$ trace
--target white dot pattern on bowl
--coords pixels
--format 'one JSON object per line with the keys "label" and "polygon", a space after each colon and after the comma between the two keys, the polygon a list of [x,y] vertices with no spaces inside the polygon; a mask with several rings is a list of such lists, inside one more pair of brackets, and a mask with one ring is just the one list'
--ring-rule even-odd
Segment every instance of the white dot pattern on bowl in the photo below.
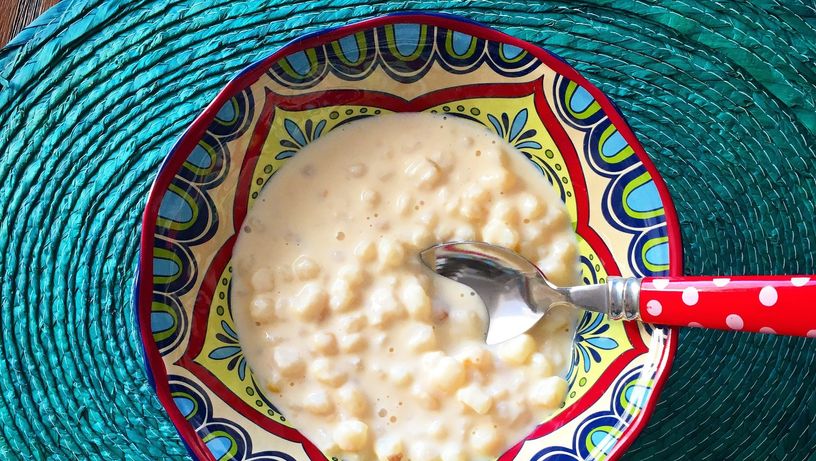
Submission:
{"label": "white dot pattern on bowl", "polygon": [[715,286],[718,287],[723,287],[727,285],[730,281],[730,278],[714,278],[712,281]]}
{"label": "white dot pattern on bowl", "polygon": [[769,327],[763,327],[759,329],[759,332],[765,334],[776,334],[776,331],[773,329]]}

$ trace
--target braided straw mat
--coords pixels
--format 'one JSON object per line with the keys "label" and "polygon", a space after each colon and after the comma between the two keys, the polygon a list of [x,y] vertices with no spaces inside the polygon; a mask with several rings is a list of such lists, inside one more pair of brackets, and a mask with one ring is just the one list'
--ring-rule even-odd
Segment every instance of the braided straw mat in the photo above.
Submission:
{"label": "braided straw mat", "polygon": [[[815,273],[816,245],[816,8],[813,1],[674,1],[591,0],[564,2],[436,1],[370,2],[366,0],[315,1],[195,0],[150,1],[65,0],[37,20],[0,53],[0,321],[0,460],[146,460],[183,459],[188,455],[146,380],[131,304],[141,213],[157,167],[181,132],[236,72],[303,33],[401,9],[444,11],[474,19],[558,53],[616,101],[667,182],[680,216],[687,274]],[[624,458],[628,460],[816,460],[816,340],[684,329],[672,372],[649,424]]]}

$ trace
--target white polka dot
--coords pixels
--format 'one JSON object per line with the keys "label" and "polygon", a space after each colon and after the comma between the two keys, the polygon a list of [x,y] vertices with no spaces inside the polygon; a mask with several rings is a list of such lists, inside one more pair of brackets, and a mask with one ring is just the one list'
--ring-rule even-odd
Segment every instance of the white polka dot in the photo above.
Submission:
{"label": "white polka dot", "polygon": [[688,287],[683,290],[682,295],[682,300],[687,306],[691,306],[696,305],[699,299],[699,295],[698,290],[694,287]]}
{"label": "white polka dot", "polygon": [[769,327],[763,327],[759,329],[759,332],[765,334],[776,334],[776,331],[773,329]]}
{"label": "white polka dot", "polygon": [[648,313],[653,316],[659,316],[662,312],[662,305],[659,301],[655,300],[651,300],[647,302],[646,307]]}
{"label": "white polka dot", "polygon": [[690,327],[697,328],[703,328],[703,325],[697,322],[691,322],[687,325]]}
{"label": "white polka dot", "polygon": [[809,282],[811,278],[807,277],[794,277],[790,279],[793,286],[799,287],[803,286]]}
{"label": "white polka dot", "polygon": [[714,278],[712,281],[715,286],[719,287],[723,287],[727,285],[730,281],[730,278]]}
{"label": "white polka dot", "polygon": [[666,279],[652,279],[652,284],[656,289],[661,290],[665,289],[668,285],[670,280]]}
{"label": "white polka dot", "polygon": [[728,327],[734,330],[741,330],[744,326],[744,322],[742,318],[738,315],[734,314],[731,314],[726,317],[726,323]]}
{"label": "white polka dot", "polygon": [[766,286],[761,289],[759,296],[760,303],[765,306],[770,307],[776,304],[778,298],[778,294],[775,288],[771,286]]}
{"label": "white polka dot", "polygon": [[811,338],[816,338],[816,329],[812,329],[814,330],[810,330],[806,333],[806,337]]}

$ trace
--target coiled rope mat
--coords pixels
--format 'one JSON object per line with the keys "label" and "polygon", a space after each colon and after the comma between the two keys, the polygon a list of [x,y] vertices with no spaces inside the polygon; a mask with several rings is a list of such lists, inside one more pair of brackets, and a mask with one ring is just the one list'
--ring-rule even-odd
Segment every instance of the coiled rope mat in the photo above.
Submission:
{"label": "coiled rope mat", "polygon": [[[816,169],[816,10],[811,0],[802,3],[768,0],[757,2],[698,1],[655,2],[622,0],[551,2],[404,1],[400,2],[206,0],[137,1],[65,0],[26,29],[0,56],[0,271],[2,275],[0,355],[0,459],[162,460],[186,458],[186,452],[146,381],[130,301],[137,254],[140,219],[147,192],[159,164],[182,131],[236,71],[302,33],[398,9],[434,10],[460,14],[486,23],[557,52],[615,100],[663,174],[676,201],[683,234],[687,274],[814,273]],[[816,449],[816,340],[686,330],[682,332],[674,368],[649,425],[625,459],[665,460],[678,459],[813,460]]]}

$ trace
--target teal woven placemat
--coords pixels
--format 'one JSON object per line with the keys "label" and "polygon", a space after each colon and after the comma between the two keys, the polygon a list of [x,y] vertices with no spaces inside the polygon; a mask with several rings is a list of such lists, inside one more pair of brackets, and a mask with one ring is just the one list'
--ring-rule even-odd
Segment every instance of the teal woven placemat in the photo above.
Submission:
{"label": "teal woven placemat", "polygon": [[[683,233],[687,274],[814,273],[816,169],[816,12],[813,2],[661,2],[619,1],[543,2],[413,1],[367,4],[363,1],[133,1],[63,0],[0,53],[0,269],[2,280],[0,319],[0,459],[183,460],[187,454],[146,381],[130,301],[138,245],[139,223],[147,191],[159,164],[182,131],[236,71],[302,33],[400,9],[445,11],[481,21],[558,53],[615,100],[663,174],[675,199]],[[625,457],[631,460],[711,459],[813,460],[816,446],[816,340],[684,330],[671,375],[649,425]]]}

